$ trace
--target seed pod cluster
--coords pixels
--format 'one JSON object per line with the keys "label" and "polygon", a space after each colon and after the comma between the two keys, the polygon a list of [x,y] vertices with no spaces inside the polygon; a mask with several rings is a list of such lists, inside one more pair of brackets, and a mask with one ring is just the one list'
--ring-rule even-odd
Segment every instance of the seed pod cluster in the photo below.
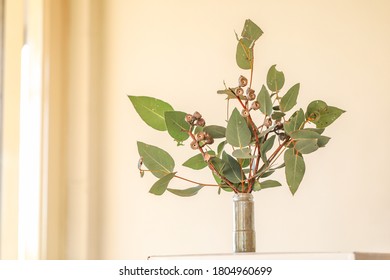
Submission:
{"label": "seed pod cluster", "polygon": [[[257,100],[256,102],[256,97],[255,90],[249,87],[248,87],[245,92],[245,96],[248,101],[252,101],[251,105],[250,103],[248,109],[249,110],[244,110],[243,109],[242,114],[245,118],[249,116],[249,111],[252,110],[257,110],[260,108],[260,104]],[[244,96],[244,87],[248,86],[248,79],[245,77],[241,75],[238,80],[238,86],[235,90],[235,91],[236,96],[240,96],[238,97]]]}
{"label": "seed pod cluster", "polygon": [[[201,131],[197,133],[194,136],[195,139],[190,143],[191,148],[195,150],[208,144],[214,144],[214,140],[207,132]],[[192,114],[187,114],[185,117],[185,121],[191,125],[194,126],[204,127],[206,123],[202,116],[199,112],[198,113],[197,111]]]}
{"label": "seed pod cluster", "polygon": [[199,148],[199,147],[203,147],[206,145],[215,143],[214,142],[214,140],[207,132],[201,131],[195,134],[195,138],[190,144],[191,148],[195,150]]}
{"label": "seed pod cluster", "polygon": [[196,111],[192,114],[187,114],[185,117],[185,121],[191,125],[199,126],[204,127],[205,125],[205,121],[200,113]]}

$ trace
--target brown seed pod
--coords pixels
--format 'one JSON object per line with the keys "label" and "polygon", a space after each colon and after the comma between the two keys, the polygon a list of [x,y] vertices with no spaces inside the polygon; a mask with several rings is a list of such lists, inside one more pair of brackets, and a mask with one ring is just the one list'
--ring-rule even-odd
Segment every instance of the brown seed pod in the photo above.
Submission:
{"label": "brown seed pod", "polygon": [[241,113],[243,117],[248,117],[250,115],[248,110],[247,109],[243,109]]}
{"label": "brown seed pod", "polygon": [[258,110],[260,107],[260,103],[258,101],[254,101],[251,105],[251,108],[254,110]]}
{"label": "brown seed pod", "polygon": [[199,126],[204,127],[205,125],[205,120],[202,118],[201,118],[196,121],[196,125]]}
{"label": "brown seed pod", "polygon": [[199,146],[198,142],[194,140],[194,142],[193,140],[190,144],[191,148],[195,150],[199,148]]}
{"label": "brown seed pod", "polygon": [[272,119],[271,118],[267,118],[266,120],[265,118],[264,125],[267,129],[268,128],[272,125]]}
{"label": "brown seed pod", "polygon": [[235,90],[236,97],[237,96],[242,96],[244,94],[244,90],[240,87],[237,87]]}
{"label": "brown seed pod", "polygon": [[205,138],[205,143],[208,144],[213,144],[214,142],[214,140],[209,134],[207,138]]}
{"label": "brown seed pod", "polygon": [[190,124],[193,124],[194,120],[194,119],[193,115],[189,114],[188,113],[185,117],[185,121]]}
{"label": "brown seed pod", "polygon": [[246,93],[248,97],[251,93],[256,93],[254,92],[256,91],[251,88],[247,88]]}
{"label": "brown seed pod", "polygon": [[239,78],[239,85],[240,87],[244,87],[247,86],[248,82],[248,79],[245,77],[241,75]]}
{"label": "brown seed pod", "polygon": [[201,141],[205,139],[205,133],[202,131],[196,134],[196,139],[197,141]]}
{"label": "brown seed pod", "polygon": [[197,111],[193,113],[193,118],[197,120],[203,117],[202,116],[198,111]]}
{"label": "brown seed pod", "polygon": [[248,100],[252,101],[256,99],[256,94],[254,92],[250,92],[252,93],[249,93],[247,97],[248,99]]}

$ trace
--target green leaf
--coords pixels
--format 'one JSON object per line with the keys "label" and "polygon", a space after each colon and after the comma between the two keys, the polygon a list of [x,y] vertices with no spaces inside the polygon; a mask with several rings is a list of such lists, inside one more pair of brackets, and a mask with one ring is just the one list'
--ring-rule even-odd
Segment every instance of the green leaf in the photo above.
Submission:
{"label": "green leaf", "polygon": [[223,174],[230,182],[235,183],[239,183],[244,180],[244,175],[241,168],[240,164],[231,156],[228,154],[224,152],[222,156],[222,160],[226,163],[223,170]]}
{"label": "green leaf", "polygon": [[264,85],[263,85],[257,97],[257,101],[259,102],[260,106],[260,111],[264,114],[268,116],[271,115],[272,111],[273,111],[272,106],[272,101],[268,91]]}
{"label": "green leaf", "polygon": [[[207,164],[204,159],[202,154],[198,154],[192,157],[182,164],[183,166],[188,167],[195,170],[200,170],[206,167],[207,165]],[[215,152],[213,151],[208,151],[207,153],[211,155],[215,155]]]}
{"label": "green leaf", "polygon": [[260,185],[261,189],[264,189],[278,187],[283,185],[279,182],[274,180],[265,180],[267,181],[260,182]]}
{"label": "green leaf", "polygon": [[322,136],[322,134],[318,139],[318,143],[317,143],[320,148],[325,146],[329,141],[331,138],[326,136]]}
{"label": "green leaf", "polygon": [[305,171],[305,164],[302,156],[300,153],[296,153],[294,149],[290,148],[291,149],[287,149],[284,155],[285,169],[286,180],[292,194],[294,195],[298,188],[303,178]]}
{"label": "green leaf", "polygon": [[162,195],[166,190],[171,180],[174,178],[175,174],[176,173],[169,173],[161,178],[153,184],[153,185],[149,191],[151,193],[157,195]]}
{"label": "green leaf", "polygon": [[273,92],[275,92],[281,90],[284,84],[285,80],[284,73],[281,71],[276,70],[276,65],[272,65],[267,74],[267,85],[269,89]]}
{"label": "green leaf", "polygon": [[321,136],[321,135],[316,132],[311,130],[307,130],[303,129],[304,130],[298,130],[291,133],[290,136],[295,142],[294,145],[295,149],[302,154],[307,154],[311,153],[315,151],[319,148],[318,141]]}
{"label": "green leaf", "polygon": [[301,84],[297,83],[289,89],[285,95],[282,98],[280,102],[280,109],[282,112],[286,112],[292,109],[297,103],[297,99],[299,92],[300,85]]}
{"label": "green leaf", "polygon": [[317,128],[324,128],[330,125],[331,124],[345,112],[345,111],[336,107],[330,106],[328,106],[325,102],[320,100],[316,100],[316,101],[311,102],[308,106],[306,113],[306,118],[316,125]]}
{"label": "green leaf", "polygon": [[234,150],[232,154],[235,157],[239,159],[245,159],[254,158],[254,157],[251,153],[250,149],[248,147],[244,147],[246,148]]}
{"label": "green leaf", "polygon": [[327,105],[324,101],[320,100],[314,100],[316,101],[312,101],[308,106],[306,112],[306,119],[310,119],[311,121],[315,121],[319,119],[321,110],[322,111],[325,111],[327,107]]}
{"label": "green leaf", "polygon": [[164,113],[167,111],[174,111],[171,105],[161,100],[154,98],[146,96],[132,96],[128,96],[134,107],[136,111],[144,122],[148,125],[155,129],[161,131],[167,130],[165,122]]}
{"label": "green leaf", "polygon": [[312,139],[316,139],[320,138],[321,135],[314,131],[310,130],[305,130],[305,129],[303,130],[297,130],[291,133],[290,132],[290,137],[295,140],[297,141],[300,140]]}
{"label": "green leaf", "polygon": [[139,155],[143,158],[143,163],[156,177],[160,178],[173,171],[175,164],[173,158],[165,151],[158,147],[146,144],[142,142],[137,142],[138,149]]}
{"label": "green leaf", "polygon": [[175,189],[167,188],[168,191],[176,195],[183,197],[188,197],[196,195],[203,186],[195,186],[197,187],[193,187],[185,189]]}
{"label": "green leaf", "polygon": [[281,112],[273,112],[271,116],[272,119],[274,120],[278,120],[280,121],[285,115],[285,113]]}
{"label": "green leaf", "polygon": [[232,113],[229,120],[227,125],[226,136],[227,142],[232,146],[241,148],[249,145],[249,144],[251,140],[251,132],[248,127],[246,121],[236,108],[235,108]]}
{"label": "green leaf", "polygon": [[306,128],[303,130],[308,130],[316,132],[319,134],[322,134],[325,130],[325,128]]}
{"label": "green leaf", "polygon": [[168,111],[164,113],[166,126],[169,134],[173,138],[177,141],[180,142],[187,140],[189,136],[190,135],[186,132],[190,129],[190,125],[185,121],[186,112],[175,111]]}
{"label": "green leaf", "polygon": [[233,190],[230,186],[224,185],[226,186],[221,186],[219,189],[219,193],[220,195],[220,191],[221,189],[227,192],[233,192]]}
{"label": "green leaf", "polygon": [[263,33],[263,31],[253,22],[249,19],[248,18],[245,22],[244,27],[242,31],[241,36],[248,39],[252,41],[256,41]]}
{"label": "green leaf", "polygon": [[223,141],[218,145],[217,150],[217,157],[218,157],[220,158],[224,149],[224,148],[227,143],[226,139],[225,141]]}
{"label": "green leaf", "polygon": [[276,171],[271,169],[270,170],[265,172],[261,174],[262,175],[258,177],[263,178],[264,178],[268,177],[274,173]]}
{"label": "green leaf", "polygon": [[208,133],[211,137],[215,139],[219,138],[223,138],[226,137],[226,128],[221,126],[215,125],[211,125],[209,126],[205,126],[203,130],[203,131]]}
{"label": "green leaf", "polygon": [[260,191],[261,190],[261,186],[259,182],[257,181],[256,180],[253,186],[252,185],[252,190],[255,191]]}
{"label": "green leaf", "polygon": [[313,120],[313,123],[315,123],[317,128],[324,128],[330,125],[331,124],[345,112],[345,111],[336,107],[330,106],[328,106],[326,110],[322,112],[320,112],[320,119],[314,122]]}
{"label": "green leaf", "polygon": [[274,135],[269,138],[262,144],[260,149],[261,153],[261,157],[263,161],[263,162],[267,164],[267,160],[266,153],[270,150],[272,149],[276,136]]}
{"label": "green leaf", "polygon": [[237,64],[240,68],[245,70],[250,69],[251,69],[252,65],[253,57],[253,41],[246,38],[242,38],[238,41],[236,51],[236,60]]}
{"label": "green leaf", "polygon": [[295,148],[299,153],[304,154],[308,154],[313,152],[316,151],[319,147],[318,143],[318,139],[303,139],[305,140],[300,140],[295,143]]}
{"label": "green leaf", "polygon": [[285,122],[284,124],[284,128],[285,132],[289,135],[292,132],[296,130],[300,129],[301,125],[303,124],[305,120],[304,112],[301,108],[300,110],[295,112],[290,119],[290,120]]}
{"label": "green leaf", "polygon": [[[223,171],[225,168],[226,162],[221,159],[217,157],[212,157],[210,160],[211,163],[214,167],[218,174],[223,175]],[[220,183],[219,181],[218,183]]]}

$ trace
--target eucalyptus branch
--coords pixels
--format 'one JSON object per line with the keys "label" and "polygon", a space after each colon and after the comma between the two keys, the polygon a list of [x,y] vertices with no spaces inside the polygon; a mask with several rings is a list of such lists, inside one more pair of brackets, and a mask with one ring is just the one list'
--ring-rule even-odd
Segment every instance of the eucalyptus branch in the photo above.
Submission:
{"label": "eucalyptus branch", "polygon": [[[147,96],[128,96],[135,109],[145,123],[158,131],[168,131],[169,135],[180,145],[185,141],[190,140],[189,146],[198,153],[190,158],[182,165],[196,170],[209,167],[217,183],[211,184],[200,183],[177,175],[173,171],[175,164],[174,159],[164,149],[141,142],[137,142],[140,157],[139,168],[141,175],[148,170],[141,169],[143,160],[146,166],[153,166],[155,172],[163,172],[164,176],[160,178],[152,187],[151,192],[159,196],[167,189],[171,179],[175,178],[203,186],[216,186],[222,189],[230,188],[236,193],[245,193],[282,185],[274,180],[260,180],[266,172],[274,171],[273,165],[284,154],[284,164],[280,166],[285,169],[286,181],[292,194],[296,192],[304,175],[305,165],[303,157],[325,146],[330,138],[322,135],[324,129],[331,124],[345,111],[333,106],[328,106],[323,100],[315,100],[310,103],[305,111],[301,108],[295,111],[288,118],[287,114],[296,105],[300,86],[299,82],[284,92],[285,77],[283,72],[276,69],[276,65],[272,65],[269,69],[264,84],[257,96],[253,88],[255,43],[264,32],[254,23],[248,19],[245,23],[241,36],[236,35],[238,41],[235,56],[237,65],[243,70],[249,70],[249,80],[242,75],[238,75],[238,84],[228,88],[224,82],[225,88],[216,93],[227,95],[226,116],[227,126],[207,125],[200,113],[196,111],[192,114],[176,111],[167,102]],[[224,142],[230,145],[234,151],[230,153],[222,146],[223,155],[218,151],[215,155],[211,145],[214,143],[214,138],[222,138]],[[195,187],[174,194],[185,196],[196,194],[200,189]],[[256,110],[260,111],[264,116],[260,124],[256,123]],[[304,128],[309,122],[316,126],[317,130],[311,130]],[[237,102],[230,113],[231,99]],[[276,136],[279,144],[274,146]]]}
{"label": "eucalyptus branch", "polygon": [[[203,186],[220,187],[220,185],[216,184],[201,183],[196,181],[191,180],[177,175],[176,174],[172,177],[179,179],[192,183],[198,185]],[[160,170],[156,170],[142,169],[142,168],[138,170],[141,172],[159,172],[164,174],[166,175],[171,173],[166,171]]]}

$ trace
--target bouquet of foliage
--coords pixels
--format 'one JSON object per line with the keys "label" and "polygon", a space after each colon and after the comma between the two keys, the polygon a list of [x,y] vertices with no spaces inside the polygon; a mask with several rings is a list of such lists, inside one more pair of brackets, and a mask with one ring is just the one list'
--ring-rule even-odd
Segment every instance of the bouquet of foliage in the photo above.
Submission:
{"label": "bouquet of foliage", "polygon": [[[202,183],[179,176],[175,169],[174,159],[161,148],[141,142],[137,142],[140,159],[138,165],[141,176],[146,172],[150,172],[158,178],[149,191],[157,196],[167,191],[180,196],[191,196],[197,194],[200,189],[206,186],[218,187],[218,194],[221,190],[239,193],[250,193],[254,191],[281,186],[280,182],[267,178],[278,169],[284,169],[287,184],[292,194],[297,191],[305,172],[305,164],[303,156],[325,146],[331,138],[323,135],[325,128],[332,124],[344,111],[321,100],[312,101],[305,110],[301,108],[291,111],[296,105],[300,87],[299,82],[283,92],[285,77],[283,72],[276,69],[276,65],[271,66],[267,74],[266,83],[257,91],[252,87],[252,83],[255,43],[263,33],[257,25],[247,19],[240,37],[236,34],[237,39],[236,62],[240,68],[249,71],[249,79],[240,74],[236,85],[216,92],[225,95],[228,103],[235,102],[232,110],[228,112],[227,126],[208,125],[202,115],[197,111],[191,114],[175,110],[167,102],[147,96],[128,96],[136,111],[145,123],[157,130],[166,131],[181,147],[187,139],[190,147],[197,153],[182,164],[183,166],[197,170],[209,168],[214,178],[214,183]],[[171,189],[168,184],[175,178],[192,183],[196,186],[185,189]],[[218,138],[219,144],[215,143]]]}

